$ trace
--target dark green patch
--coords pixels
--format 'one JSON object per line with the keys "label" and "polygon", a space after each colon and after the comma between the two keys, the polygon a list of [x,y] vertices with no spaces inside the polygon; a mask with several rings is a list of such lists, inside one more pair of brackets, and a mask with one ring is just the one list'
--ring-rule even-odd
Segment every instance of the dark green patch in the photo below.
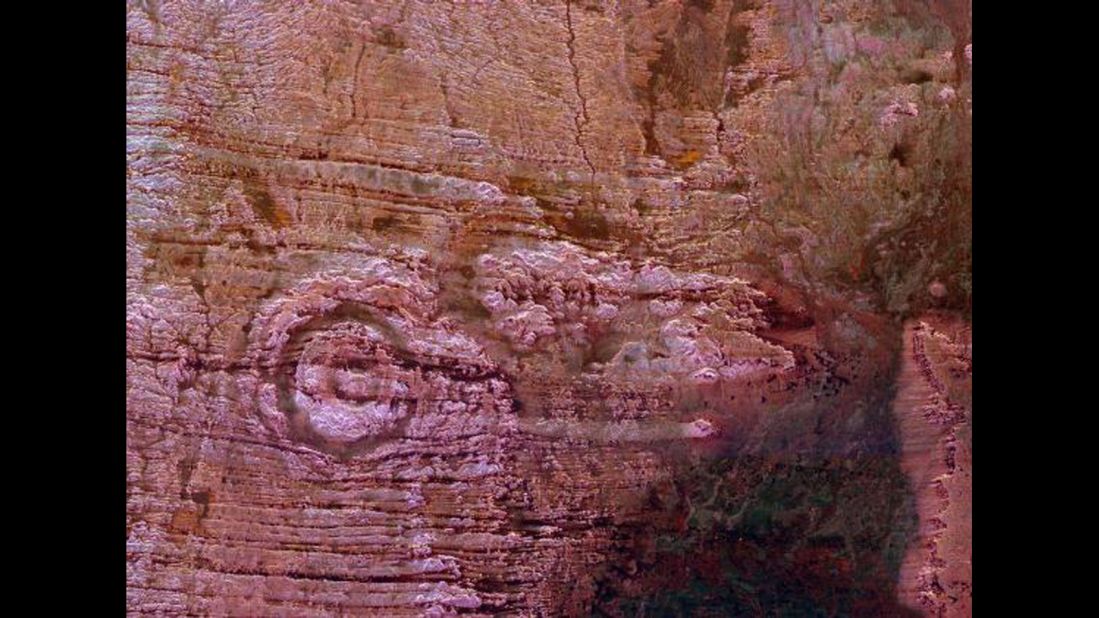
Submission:
{"label": "dark green patch", "polygon": [[912,147],[903,141],[902,141],[895,144],[891,150],[888,158],[897,162],[902,167],[908,167],[912,152]]}
{"label": "dark green patch", "polygon": [[397,225],[398,221],[394,216],[388,215],[376,217],[371,221],[371,229],[376,232],[381,232],[389,230]]}
{"label": "dark green patch", "polygon": [[414,193],[418,195],[427,195],[435,192],[439,187],[439,182],[433,179],[429,180],[428,177],[418,175],[414,175],[411,180],[411,187]]}
{"label": "dark green patch", "polygon": [[403,38],[396,33],[390,26],[384,26],[375,31],[375,39],[377,43],[385,47],[398,50],[402,50],[408,48]]}
{"label": "dark green patch", "polygon": [[275,227],[283,227],[287,222],[288,218],[285,213],[281,212],[271,195],[255,181],[246,181],[244,187],[245,196],[255,212],[268,223]]}
{"label": "dark green patch", "polygon": [[160,242],[153,239],[143,252],[150,262],[145,271],[145,276],[150,281],[165,281],[175,278],[186,279],[199,297],[204,299],[206,286],[203,273],[207,247],[203,245],[188,245],[171,242]]}
{"label": "dark green patch", "polygon": [[[677,486],[684,489],[691,513],[687,529],[675,532],[654,526],[650,531],[656,554],[638,576],[646,577],[645,596],[631,597],[612,579],[601,581],[600,604],[626,615],[684,616],[702,615],[833,616],[877,615],[912,616],[896,603],[895,583],[906,543],[916,526],[907,480],[894,458],[878,455],[863,456],[851,461],[833,458],[807,458],[802,455],[760,457],[742,456],[696,462],[679,473]],[[651,501],[655,521],[661,513],[679,507]]]}
{"label": "dark green patch", "polygon": [[712,10],[714,4],[714,0],[689,0],[687,3],[688,6],[696,8],[705,12],[708,12]]}
{"label": "dark green patch", "polygon": [[925,70],[908,68],[901,72],[900,77],[901,83],[910,84],[920,84],[932,81],[934,76],[929,72]]}
{"label": "dark green patch", "polygon": [[[475,324],[484,324],[491,318],[491,314],[472,293],[468,292],[468,280],[472,279],[472,268],[464,267],[456,273],[449,274],[443,284],[444,293],[442,300],[442,304],[448,312],[459,315]],[[462,272],[469,268],[469,274]],[[459,275],[464,280],[458,280]]]}
{"label": "dark green patch", "polygon": [[594,211],[583,210],[575,212],[571,219],[564,218],[563,231],[574,238],[582,238],[602,240],[607,240],[610,236],[610,226],[605,216],[601,213]]}
{"label": "dark green patch", "polygon": [[730,23],[726,31],[725,43],[726,53],[726,63],[731,67],[740,65],[748,59],[748,52],[750,44],[749,36],[751,31],[747,25]]}
{"label": "dark green patch", "polygon": [[531,196],[537,191],[539,184],[537,180],[533,178],[522,176],[513,175],[507,177],[509,190],[514,193],[525,196]]}

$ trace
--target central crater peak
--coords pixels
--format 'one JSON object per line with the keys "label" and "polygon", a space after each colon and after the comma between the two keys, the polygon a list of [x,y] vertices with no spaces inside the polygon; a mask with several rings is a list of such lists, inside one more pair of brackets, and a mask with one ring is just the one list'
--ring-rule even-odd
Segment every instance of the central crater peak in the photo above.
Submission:
{"label": "central crater peak", "polygon": [[358,321],[336,324],[310,338],[305,344],[295,372],[294,387],[291,394],[297,411],[319,437],[338,442],[349,443],[384,433],[409,414],[415,403],[409,397],[420,377],[417,370],[405,367],[385,342],[385,338],[373,328]]}
{"label": "central crater peak", "polygon": [[305,282],[263,308],[254,337],[255,352],[266,382],[256,410],[263,427],[281,437],[347,461],[354,458],[384,458],[395,450],[423,448],[426,443],[441,449],[457,448],[460,441],[491,441],[515,431],[515,404],[509,382],[479,344],[448,319],[432,316],[431,292],[411,275],[404,276],[382,263],[371,263],[343,276],[330,275]]}

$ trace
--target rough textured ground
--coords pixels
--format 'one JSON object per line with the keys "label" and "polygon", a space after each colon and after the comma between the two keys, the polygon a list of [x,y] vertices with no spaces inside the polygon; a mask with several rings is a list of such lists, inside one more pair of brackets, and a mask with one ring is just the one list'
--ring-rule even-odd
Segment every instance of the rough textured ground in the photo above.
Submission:
{"label": "rough textured ground", "polygon": [[145,0],[127,5],[127,108],[127,605],[132,615],[411,616],[962,616],[971,614],[971,3],[961,0],[813,0],[418,2]]}

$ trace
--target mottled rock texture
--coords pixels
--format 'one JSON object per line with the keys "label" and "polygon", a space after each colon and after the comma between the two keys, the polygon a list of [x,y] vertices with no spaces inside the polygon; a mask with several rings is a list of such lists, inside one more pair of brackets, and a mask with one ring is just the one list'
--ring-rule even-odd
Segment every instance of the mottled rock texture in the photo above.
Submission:
{"label": "mottled rock texture", "polygon": [[971,613],[971,4],[966,0],[461,1],[274,1],[146,0],[127,4],[127,606],[132,615],[399,616],[959,616]]}

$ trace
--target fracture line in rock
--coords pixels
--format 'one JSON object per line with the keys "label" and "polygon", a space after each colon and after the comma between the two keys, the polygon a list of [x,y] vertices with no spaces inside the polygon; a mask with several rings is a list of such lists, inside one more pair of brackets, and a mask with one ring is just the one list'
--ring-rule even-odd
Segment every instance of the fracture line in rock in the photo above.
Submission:
{"label": "fracture line in rock", "polygon": [[576,128],[576,144],[580,148],[583,158],[591,173],[591,181],[594,185],[595,169],[582,142],[583,132],[590,120],[588,115],[586,99],[582,93],[581,88],[579,70],[575,60],[575,49],[576,39],[571,16],[571,1],[566,1],[566,22],[569,34],[569,38],[567,42],[568,58],[572,71],[577,96],[580,102],[580,106],[574,117],[574,121]]}

